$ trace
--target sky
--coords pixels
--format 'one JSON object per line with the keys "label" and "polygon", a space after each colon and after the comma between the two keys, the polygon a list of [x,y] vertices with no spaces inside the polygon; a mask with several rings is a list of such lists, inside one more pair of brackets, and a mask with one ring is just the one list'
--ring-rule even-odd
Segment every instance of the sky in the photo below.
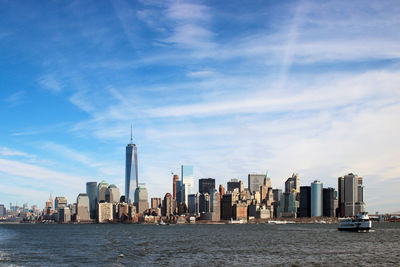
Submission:
{"label": "sky", "polygon": [[69,203],[75,202],[78,194],[86,190],[86,182],[104,180],[124,190],[125,162],[125,147],[130,141],[130,128],[133,124],[133,137],[138,149],[139,181],[145,183],[150,197],[161,197],[172,190],[172,172],[179,174],[181,165],[194,165],[195,185],[198,178],[213,177],[219,185],[233,178],[247,180],[248,173],[264,173],[268,170],[273,188],[284,188],[284,181],[294,173],[299,173],[301,185],[308,185],[317,178],[326,187],[337,187],[337,178],[351,172],[364,178],[366,205],[369,212],[400,212],[400,15],[400,3],[396,1],[156,1],[0,1],[0,204],[36,204],[42,208],[50,195],[67,197]]}

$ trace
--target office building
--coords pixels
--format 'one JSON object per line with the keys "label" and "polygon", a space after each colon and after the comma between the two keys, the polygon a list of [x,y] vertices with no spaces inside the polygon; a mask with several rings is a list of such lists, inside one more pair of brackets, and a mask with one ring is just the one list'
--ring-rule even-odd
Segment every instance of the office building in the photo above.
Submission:
{"label": "office building", "polygon": [[338,205],[336,215],[337,213],[337,217],[342,217],[346,216],[344,214],[345,208],[344,210],[345,203],[344,198],[345,200],[344,193],[344,177],[339,177],[338,180]]}
{"label": "office building", "polygon": [[337,206],[335,202],[337,201],[336,196],[336,192],[334,188],[324,188],[323,191],[323,216],[326,217],[335,217],[335,212],[336,206]]}
{"label": "office building", "polygon": [[241,183],[242,182],[244,181],[240,181],[237,179],[231,179],[227,184],[226,189],[227,187],[228,192],[232,192],[236,189],[239,193],[242,192]]}
{"label": "office building", "polygon": [[281,189],[273,189],[272,192],[273,196],[273,200],[272,204],[273,208],[273,215],[274,217],[278,217],[278,209],[280,205],[281,196],[283,196],[282,191]]}
{"label": "office building", "polygon": [[59,207],[58,212],[58,214],[59,222],[66,223],[70,222],[71,220],[71,211],[69,207],[65,206],[61,207]]}
{"label": "office building", "polygon": [[113,208],[113,203],[102,202],[104,203],[98,203],[98,215],[97,222],[99,223],[103,223],[112,222],[113,220],[113,213],[114,215]]}
{"label": "office building", "polygon": [[0,204],[0,218],[6,217],[6,213],[7,215],[6,210],[6,209],[4,204]]}
{"label": "office building", "polygon": [[54,206],[56,211],[57,211],[61,208],[67,206],[67,199],[64,197],[56,197],[55,200],[55,204]]}
{"label": "office building", "polygon": [[106,191],[109,185],[103,180],[102,182],[98,184],[97,193],[97,201],[98,203],[105,202],[106,200]]}
{"label": "office building", "polygon": [[220,221],[221,217],[221,199],[220,194],[215,188],[210,191],[210,212],[212,213],[212,217],[211,220],[214,221]]}
{"label": "office building", "polygon": [[77,222],[90,221],[89,204],[89,199],[87,194],[81,193],[80,193],[77,198],[77,201],[76,206],[77,204],[76,211],[76,220]]}
{"label": "office building", "polygon": [[131,203],[132,198],[134,197],[134,193],[138,187],[138,169],[137,148],[136,146],[133,142],[132,129],[132,125],[131,127],[131,143],[126,146],[126,154],[125,177],[125,199],[127,203]]}
{"label": "office building", "polygon": [[188,210],[191,215],[197,215],[201,212],[199,211],[200,201],[200,193],[195,193],[197,194],[190,194],[188,197]]}
{"label": "office building", "polygon": [[290,192],[295,191],[297,193],[301,192],[300,191],[300,186],[299,175],[294,173],[293,172],[292,176],[287,179],[285,183],[285,192]]}
{"label": "office building", "polygon": [[344,217],[351,217],[356,215],[361,212],[365,211],[364,189],[363,184],[363,178],[353,173],[349,173],[343,177],[339,177],[338,182],[339,188],[339,200],[338,209],[340,213],[340,216],[342,216],[342,205],[341,201],[343,201],[344,211]]}
{"label": "office building", "polygon": [[208,193],[203,193],[205,194],[200,194],[199,199],[199,212],[202,213],[206,212],[210,212],[210,194]]}
{"label": "office building", "polygon": [[194,186],[194,170],[193,166],[187,165],[182,165],[181,167],[181,171],[182,187],[181,185],[182,197],[181,202],[184,202],[187,206],[188,202],[188,195],[193,194]]}
{"label": "office building", "polygon": [[215,179],[211,178],[201,178],[203,179],[199,179],[199,192],[203,194],[206,193],[210,193],[211,190],[215,189]]}
{"label": "office building", "polygon": [[174,215],[175,208],[174,201],[175,201],[173,197],[170,193],[166,193],[164,197],[163,203],[162,214],[164,216],[168,217],[168,218],[173,215]]}
{"label": "office building", "polygon": [[323,185],[320,181],[316,180],[311,184],[311,217],[319,217],[323,215]]}
{"label": "office building", "polygon": [[300,189],[300,200],[299,204],[298,217],[311,217],[311,187],[309,186],[301,186]]}
{"label": "office building", "polygon": [[283,193],[280,190],[279,195],[280,193],[279,200],[279,205],[277,208],[277,217],[297,217],[297,213],[299,205],[299,201],[296,200],[296,192],[292,191],[293,192],[287,192]]}
{"label": "office building", "polygon": [[225,189],[221,183],[219,186],[220,199],[221,198],[222,200],[222,198],[225,193]]}
{"label": "office building", "polygon": [[97,198],[97,182],[87,182],[86,185],[86,194],[87,194],[89,198],[89,202],[90,218],[92,219],[96,219]]}
{"label": "office building", "polygon": [[116,185],[112,184],[106,189],[105,196],[105,202],[112,203],[118,203],[120,200],[120,192]]}
{"label": "office building", "polygon": [[162,203],[161,198],[151,198],[151,208],[153,209],[160,208]]}
{"label": "office building", "polygon": [[147,190],[145,186],[145,184],[139,184],[138,188],[135,191],[135,199],[134,197],[136,208],[136,212],[140,214],[143,214],[143,212],[149,209],[148,197]]}
{"label": "office building", "polygon": [[266,175],[262,174],[248,174],[248,188],[251,194],[253,194],[260,191],[260,187],[266,183]]}
{"label": "office building", "polygon": [[176,199],[177,197],[177,189],[180,189],[178,188],[177,187],[177,183],[179,180],[179,176],[176,174],[174,174],[173,177],[173,198]]}

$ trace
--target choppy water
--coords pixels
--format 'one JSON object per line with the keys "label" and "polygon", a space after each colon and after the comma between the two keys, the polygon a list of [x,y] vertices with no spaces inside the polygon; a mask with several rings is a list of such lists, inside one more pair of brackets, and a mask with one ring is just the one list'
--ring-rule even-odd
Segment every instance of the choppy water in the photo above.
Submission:
{"label": "choppy water", "polygon": [[252,266],[256,265],[269,266],[277,265],[298,266],[400,266],[400,223],[382,223],[374,225],[376,231],[372,233],[362,233],[340,232],[336,230],[336,225],[301,224],[289,225],[270,225],[266,224],[250,225],[176,225],[168,226],[146,225],[124,225],[120,224],[98,225],[0,225],[0,266],[147,266],[151,265],[174,266],[231,266],[240,265]]}

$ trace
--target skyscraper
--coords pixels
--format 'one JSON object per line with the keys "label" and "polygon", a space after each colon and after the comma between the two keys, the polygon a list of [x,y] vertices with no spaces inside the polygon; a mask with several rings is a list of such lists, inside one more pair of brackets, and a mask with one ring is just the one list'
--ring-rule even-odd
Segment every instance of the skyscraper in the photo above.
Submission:
{"label": "skyscraper", "polygon": [[199,192],[202,193],[211,193],[209,192],[213,189],[215,189],[215,179],[211,178],[201,178],[203,179],[199,179]]}
{"label": "skyscraper", "polygon": [[[137,148],[135,144],[133,144],[132,127],[131,125],[131,143],[126,146],[126,159],[125,180],[125,199],[127,203],[130,203],[135,190],[138,186],[138,169],[137,152]],[[135,179],[136,183],[134,184],[133,182]]]}
{"label": "skyscraper", "polygon": [[293,172],[292,176],[287,179],[285,183],[285,192],[290,192],[294,191],[298,193],[300,192],[300,186],[299,175],[294,173]]}
{"label": "skyscraper", "polygon": [[177,183],[179,180],[179,176],[177,174],[173,174],[173,198],[176,199],[177,197]]}
{"label": "skyscraper", "polygon": [[336,193],[334,188],[324,188],[323,191],[323,216],[326,217],[334,217],[335,215],[336,201]]}
{"label": "skyscraper", "polygon": [[145,184],[139,184],[135,191],[134,196],[134,200],[136,207],[136,211],[141,214],[148,209],[149,209],[148,195],[147,190],[145,186]]}
{"label": "skyscraper", "polygon": [[194,177],[193,166],[187,165],[182,165],[181,168],[181,175],[182,183],[181,190],[183,191],[182,194],[182,202],[185,202],[186,205],[188,205],[188,195],[193,194],[194,181]]}
{"label": "skyscraper", "polygon": [[76,207],[77,205],[76,214],[76,221],[80,222],[81,221],[88,221],[90,220],[89,205],[89,199],[87,194],[81,193],[80,193],[77,198],[77,202]]}
{"label": "skyscraper", "polygon": [[112,184],[106,189],[105,196],[105,201],[111,203],[118,203],[120,200],[120,192],[116,185]]}
{"label": "skyscraper", "polygon": [[260,191],[260,187],[265,184],[266,180],[266,175],[262,174],[248,174],[248,186],[250,193],[258,192]]}
{"label": "skyscraper", "polygon": [[105,202],[106,200],[106,191],[108,187],[108,183],[103,180],[103,181],[98,184],[97,193],[97,203]]}
{"label": "skyscraper", "polygon": [[[354,216],[361,212],[363,212],[365,209],[364,195],[363,178],[353,173],[348,173],[350,174],[345,175],[343,179],[343,188],[339,187],[339,204],[341,201],[341,197],[344,196],[344,216]],[[339,182],[339,184],[341,180],[341,176]]]}
{"label": "skyscraper", "polygon": [[298,212],[298,217],[311,217],[311,187],[309,186],[301,186],[300,189],[300,206]]}
{"label": "skyscraper", "polygon": [[316,180],[311,184],[311,217],[319,217],[323,215],[323,185],[320,181]]}
{"label": "skyscraper", "polygon": [[96,219],[96,212],[97,194],[97,182],[87,182],[86,185],[86,192],[89,198],[89,205],[90,215],[91,219]]}

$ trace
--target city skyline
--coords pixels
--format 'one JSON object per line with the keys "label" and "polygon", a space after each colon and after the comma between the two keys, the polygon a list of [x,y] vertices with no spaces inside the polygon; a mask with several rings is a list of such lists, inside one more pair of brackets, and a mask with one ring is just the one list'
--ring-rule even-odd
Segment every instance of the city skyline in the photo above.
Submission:
{"label": "city skyline", "polygon": [[180,165],[194,165],[194,179],[213,177],[219,185],[235,178],[246,181],[249,173],[263,174],[268,168],[273,187],[284,189],[284,183],[291,173],[299,173],[302,185],[309,185],[318,178],[326,187],[337,188],[337,178],[349,173],[356,173],[364,178],[366,211],[399,212],[400,168],[398,163],[400,142],[398,137],[400,116],[400,19],[400,7],[396,1],[337,1],[330,3],[315,1],[288,1],[284,3],[191,1],[166,1],[156,4],[151,1],[69,2],[20,3],[14,1],[3,3],[0,12],[3,21],[0,27],[0,80],[0,204],[25,203],[43,205],[51,192],[55,196],[64,196],[71,202],[85,190],[86,182],[106,180],[124,192],[126,147],[129,136],[129,126],[133,123],[138,155],[138,171],[141,182],[145,183],[149,197],[163,197],[166,192],[172,193],[170,172],[180,174]]}

